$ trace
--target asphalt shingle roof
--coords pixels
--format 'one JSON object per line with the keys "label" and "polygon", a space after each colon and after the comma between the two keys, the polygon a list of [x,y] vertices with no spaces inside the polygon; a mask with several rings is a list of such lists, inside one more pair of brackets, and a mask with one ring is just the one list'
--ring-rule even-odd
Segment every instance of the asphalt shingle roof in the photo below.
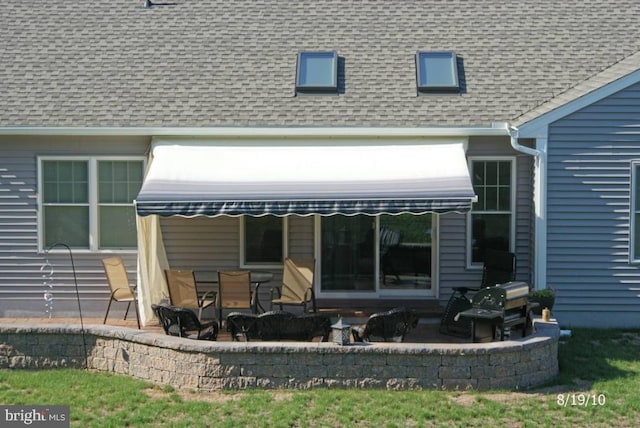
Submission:
{"label": "asphalt shingle roof", "polygon": [[[547,0],[496,1],[258,0],[155,0],[172,4],[143,8],[143,0],[107,0],[101,1],[49,0],[45,2],[5,0],[0,8],[0,126],[444,126],[486,125],[496,121],[514,120],[541,106],[637,52],[640,48],[640,3],[636,0],[567,1]],[[295,96],[296,53],[303,49],[336,50],[344,60],[344,92],[336,96]],[[463,65],[463,91],[459,94],[416,95],[414,54],[418,50],[454,50]]]}

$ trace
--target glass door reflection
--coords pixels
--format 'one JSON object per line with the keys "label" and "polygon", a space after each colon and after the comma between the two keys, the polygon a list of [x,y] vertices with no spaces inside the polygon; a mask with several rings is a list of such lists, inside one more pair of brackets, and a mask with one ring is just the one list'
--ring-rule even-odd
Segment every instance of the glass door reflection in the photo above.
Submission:
{"label": "glass door reflection", "polygon": [[380,268],[380,289],[395,290],[419,289],[424,290],[431,288],[432,246],[432,214],[417,215],[405,214],[399,215],[380,215],[379,228],[380,244],[379,248]]}
{"label": "glass door reflection", "polygon": [[321,249],[321,266],[322,278],[321,283],[322,291],[332,292],[337,291],[375,291],[375,251],[375,217],[361,215],[348,217],[336,215],[322,218]]}

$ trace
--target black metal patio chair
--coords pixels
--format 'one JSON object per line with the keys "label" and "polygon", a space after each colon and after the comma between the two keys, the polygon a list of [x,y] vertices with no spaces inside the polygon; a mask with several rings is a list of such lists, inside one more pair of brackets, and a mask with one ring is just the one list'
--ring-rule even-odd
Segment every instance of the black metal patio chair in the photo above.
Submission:
{"label": "black metal patio chair", "polygon": [[405,308],[395,308],[387,311],[372,314],[364,325],[356,326],[352,328],[352,333],[356,342],[369,342],[381,339],[386,342],[403,342],[406,335],[411,329],[417,326],[419,319],[415,311]]}
{"label": "black metal patio chair", "polygon": [[257,326],[258,315],[239,312],[231,312],[226,318],[226,329],[230,334],[233,341],[247,341],[260,339],[259,332]]}
{"label": "black metal patio chair", "polygon": [[275,341],[279,340],[288,341],[312,341],[317,338],[323,341],[327,342],[331,331],[331,320],[327,315],[316,313],[305,313],[297,315],[284,311],[274,310],[259,315],[235,312],[228,315],[226,321],[227,329],[231,334],[233,340],[241,340],[248,341],[252,340]]}
{"label": "black metal patio chair", "polygon": [[160,322],[165,334],[199,340],[216,340],[219,329],[217,320],[201,323],[194,311],[188,308],[173,307],[168,305],[159,305],[153,304],[152,309]]}
{"label": "black metal patio chair", "polygon": [[480,287],[453,287],[453,292],[448,301],[442,317],[439,332],[444,334],[462,337],[469,337],[471,334],[471,321],[468,319],[461,319],[456,315],[472,307],[471,298],[466,294],[470,291],[477,291],[483,288],[490,287],[515,280],[516,268],[516,255],[507,251],[489,249],[485,249],[483,259],[483,269]]}

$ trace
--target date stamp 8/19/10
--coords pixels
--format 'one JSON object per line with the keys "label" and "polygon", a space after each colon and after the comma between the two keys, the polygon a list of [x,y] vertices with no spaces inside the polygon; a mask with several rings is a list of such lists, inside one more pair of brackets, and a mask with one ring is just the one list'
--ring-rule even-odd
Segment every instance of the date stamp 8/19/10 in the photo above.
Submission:
{"label": "date stamp 8/19/10", "polygon": [[556,401],[557,405],[564,407],[576,407],[602,406],[606,405],[606,395],[601,393],[600,394],[590,393],[563,393],[557,394]]}

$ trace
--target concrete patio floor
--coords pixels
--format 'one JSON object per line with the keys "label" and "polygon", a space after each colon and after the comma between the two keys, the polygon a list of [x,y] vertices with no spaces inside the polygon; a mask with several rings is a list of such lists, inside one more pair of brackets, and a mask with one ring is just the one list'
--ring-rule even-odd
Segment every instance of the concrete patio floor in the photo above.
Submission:
{"label": "concrete patio floor", "polygon": [[[471,339],[442,334],[439,332],[440,320],[437,318],[421,318],[420,322],[416,328],[409,331],[405,338],[405,342],[412,343],[471,343]],[[53,324],[80,324],[80,318],[46,318],[0,318],[0,323]],[[122,326],[137,329],[136,320],[130,317],[126,320],[114,316],[108,319],[107,325]],[[91,325],[103,325],[103,318],[84,318],[82,323],[86,326]],[[163,332],[159,325],[153,324],[142,328],[143,330],[162,334]],[[231,341],[231,337],[224,327],[218,336],[218,341]],[[355,325],[366,322],[366,318],[361,319],[345,319],[350,325]],[[512,333],[511,339],[521,338],[521,332],[518,330]]]}

